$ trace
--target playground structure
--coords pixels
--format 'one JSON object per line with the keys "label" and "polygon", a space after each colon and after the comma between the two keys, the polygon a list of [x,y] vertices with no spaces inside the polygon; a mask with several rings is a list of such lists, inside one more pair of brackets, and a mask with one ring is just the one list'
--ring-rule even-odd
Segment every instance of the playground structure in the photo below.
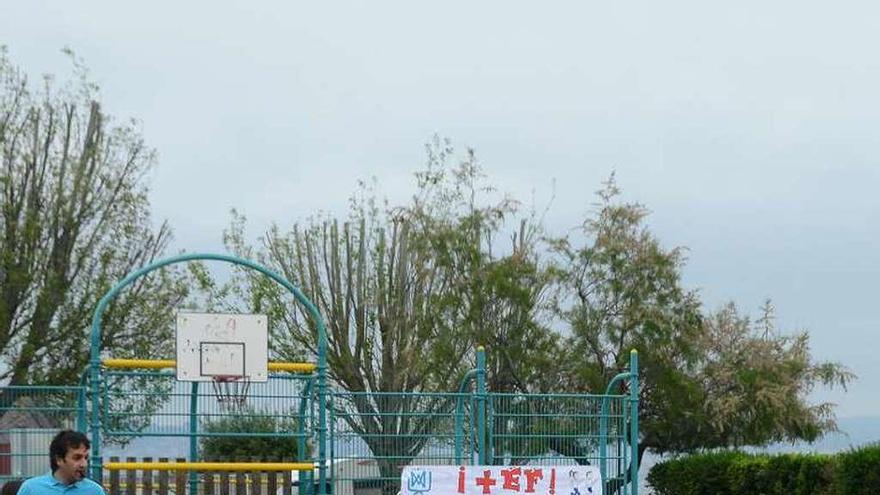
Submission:
{"label": "playground structure", "polygon": [[[259,264],[232,256],[212,254],[190,254],[164,259],[129,274],[105,294],[93,313],[90,364],[77,396],[76,425],[83,429],[87,421],[92,444],[90,476],[100,481],[108,472],[131,471],[187,471],[187,495],[207,494],[200,473],[241,471],[258,472],[292,472],[298,494],[397,493],[402,468],[408,465],[551,465],[586,464],[599,465],[606,494],[638,495],[638,358],[633,350],[629,368],[614,377],[603,394],[514,394],[490,392],[486,387],[485,350],[477,349],[477,367],[465,376],[457,393],[357,392],[330,390],[327,363],[327,339],[324,321],[314,305],[289,281]],[[177,360],[119,359],[101,354],[101,318],[109,303],[134,280],[171,264],[204,260],[219,261],[254,269],[284,287],[305,309],[318,335],[316,363],[268,362],[266,319],[257,315],[214,315],[181,313],[178,317]],[[268,461],[204,459],[200,451],[200,440],[231,437],[237,439],[266,437],[296,443],[295,458]],[[103,444],[150,436],[185,439],[190,450],[186,462],[104,462]],[[247,430],[254,422],[275,425],[265,431]],[[628,393],[613,393],[621,382],[628,382]],[[205,327],[224,330],[204,335]]]}

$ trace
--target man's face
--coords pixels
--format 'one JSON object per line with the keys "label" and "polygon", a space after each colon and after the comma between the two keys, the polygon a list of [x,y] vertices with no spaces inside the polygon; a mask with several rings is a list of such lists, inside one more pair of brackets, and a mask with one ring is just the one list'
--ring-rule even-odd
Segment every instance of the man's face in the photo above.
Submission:
{"label": "man's face", "polygon": [[55,477],[68,484],[73,483],[82,479],[86,476],[86,470],[88,462],[89,449],[82,445],[81,446],[68,448],[65,457],[57,459],[58,468],[55,473]]}

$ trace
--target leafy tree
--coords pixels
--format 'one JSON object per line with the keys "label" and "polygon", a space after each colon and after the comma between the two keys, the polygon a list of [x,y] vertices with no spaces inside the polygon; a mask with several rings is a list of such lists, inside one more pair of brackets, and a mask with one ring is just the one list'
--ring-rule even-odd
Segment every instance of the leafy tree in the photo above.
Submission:
{"label": "leafy tree", "polygon": [[806,440],[813,441],[826,432],[837,430],[832,403],[810,404],[805,398],[817,385],[845,387],[854,375],[835,363],[816,362],[810,357],[809,336],[805,331],[789,335],[781,335],[775,327],[775,309],[769,299],[762,309],[762,316],[755,322],[741,313],[733,303],[729,303],[706,320],[706,334],[701,346],[703,350],[696,378],[701,385],[704,399],[700,410],[708,422],[701,427],[700,435],[679,448],[686,449],[755,445],[764,445],[775,442]]}
{"label": "leafy tree", "polygon": [[[571,401],[565,404],[522,394],[549,391],[602,393],[611,377],[627,367],[630,349],[639,349],[641,369],[639,461],[647,448],[660,453],[730,445],[758,445],[782,439],[811,439],[834,426],[830,404],[809,405],[806,394],[814,385],[845,384],[852,377],[841,365],[812,361],[806,334],[788,338],[755,326],[731,308],[706,315],[696,291],[687,290],[680,279],[685,261],[683,248],[666,249],[644,224],[648,211],[639,204],[621,202],[613,176],[599,192],[595,211],[584,221],[577,236],[541,240],[541,224],[532,216],[520,225],[509,251],[498,255],[498,236],[517,212],[517,203],[509,198],[486,202],[490,192],[471,152],[453,168],[447,166],[454,153],[448,144],[437,140],[428,147],[429,167],[416,174],[418,189],[411,202],[399,207],[381,205],[367,188],[354,198],[347,222],[321,216],[284,232],[274,226],[255,248],[244,241],[244,218],[237,217],[226,237],[231,250],[277,268],[314,300],[329,324],[331,378],[350,394],[340,394],[336,417],[363,438],[379,461],[383,476],[392,477],[425,446],[426,437],[411,434],[435,432],[451,427],[440,420],[453,405],[428,395],[403,399],[400,393],[452,390],[466,369],[473,367],[473,348],[480,343],[489,347],[489,382],[492,392],[511,392],[507,401],[493,404],[493,453],[488,462],[521,462],[553,452],[585,463],[596,454],[595,431],[586,431],[587,425],[552,417],[583,410],[586,405]],[[315,352],[315,327],[294,304],[285,304],[284,295],[261,278],[239,274],[240,290],[216,289],[222,296],[232,293],[254,310],[267,311],[275,322],[272,337],[278,357],[293,359]],[[537,435],[543,439],[520,443],[506,439]],[[541,262],[544,249],[552,255],[552,263]]]}
{"label": "leafy tree", "polygon": [[[202,429],[204,433],[221,433],[226,435],[216,436],[204,436],[200,438],[201,458],[208,460],[229,460],[250,461],[256,459],[267,461],[298,460],[298,437],[284,435],[297,432],[297,421],[292,418],[279,418],[273,415],[263,414],[248,410],[233,415],[224,416],[218,419],[203,422]],[[233,433],[241,433],[241,436],[229,435]],[[251,433],[264,434],[263,436],[255,436]],[[266,434],[278,434],[276,436]]]}
{"label": "leafy tree", "polygon": [[[558,258],[559,279],[563,289],[555,304],[557,313],[572,331],[566,346],[572,353],[565,372],[570,390],[601,391],[614,374],[626,368],[629,349],[638,349],[640,361],[640,418],[639,461],[646,448],[659,453],[688,451],[700,448],[764,444],[780,440],[811,440],[834,427],[830,404],[809,405],[806,394],[816,385],[845,385],[852,375],[839,364],[816,362],[810,357],[806,332],[790,338],[765,329],[756,330],[732,305],[704,317],[697,294],[682,287],[683,252],[680,248],[664,249],[643,223],[648,212],[641,205],[617,201],[619,191],[612,177],[599,193],[598,211],[583,224],[584,243],[577,247],[568,239],[553,240],[551,245]],[[578,458],[577,445],[567,445],[566,454]],[[772,315],[767,313],[761,322],[772,321]]]}
{"label": "leafy tree", "polygon": [[[514,388],[528,381],[537,368],[512,367],[512,362],[535,362],[527,347],[539,348],[556,342],[533,318],[548,278],[536,269],[534,249],[536,237],[528,221],[522,224],[509,254],[495,255],[494,237],[518,206],[508,198],[492,199],[492,192],[481,185],[483,178],[472,151],[453,166],[454,152],[448,142],[437,139],[428,146],[428,167],[416,174],[417,192],[409,203],[396,208],[381,202],[364,183],[352,200],[348,219],[341,221],[321,216],[284,232],[273,226],[255,249],[244,241],[244,219],[238,215],[226,237],[229,248],[240,255],[254,257],[281,272],[313,300],[328,323],[330,372],[334,383],[349,393],[337,395],[336,417],[361,436],[378,459],[383,476],[398,478],[400,468],[421,452],[432,433],[449,430],[453,403],[448,395],[403,395],[414,392],[448,392],[456,388],[465,371],[474,366],[473,349],[478,342],[499,350],[491,362],[493,386]],[[252,310],[268,312],[273,323],[271,347],[280,359],[297,359],[314,354],[316,347],[314,325],[296,304],[285,304],[285,294],[259,278],[240,272],[234,285],[244,290],[209,287],[214,292],[244,301]]]}
{"label": "leafy tree", "polygon": [[[90,83],[81,64],[75,60],[76,80],[60,85],[48,76],[39,90],[35,89],[23,72],[8,60],[5,49],[0,49],[0,152],[3,158],[0,173],[0,357],[0,379],[11,385],[51,383],[56,385],[77,383],[88,363],[91,314],[101,296],[117,281],[131,271],[162,256],[172,235],[166,222],[154,227],[150,218],[146,175],[155,162],[155,152],[146,145],[134,122],[118,124],[100,110],[96,86]],[[166,270],[136,281],[108,308],[103,321],[102,350],[115,357],[165,357],[172,349],[173,308],[187,295],[186,281],[174,271]]]}

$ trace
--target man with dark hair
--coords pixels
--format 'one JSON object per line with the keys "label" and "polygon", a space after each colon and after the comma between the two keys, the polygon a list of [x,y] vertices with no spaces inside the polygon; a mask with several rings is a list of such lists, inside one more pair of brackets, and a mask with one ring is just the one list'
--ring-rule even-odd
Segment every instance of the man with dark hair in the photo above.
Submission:
{"label": "man with dark hair", "polygon": [[106,495],[103,489],[98,483],[86,478],[90,445],[88,438],[82,433],[70,430],[60,431],[53,439],[49,449],[51,472],[29,479],[23,483],[19,490],[17,495]]}

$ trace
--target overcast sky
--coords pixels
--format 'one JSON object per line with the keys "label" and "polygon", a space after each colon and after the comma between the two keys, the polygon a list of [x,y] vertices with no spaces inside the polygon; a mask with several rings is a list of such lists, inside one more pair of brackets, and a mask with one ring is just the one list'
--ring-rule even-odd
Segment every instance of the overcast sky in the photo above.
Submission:
{"label": "overcast sky", "polygon": [[877,282],[880,278],[880,96],[879,9],[874,2],[697,2],[300,2],[95,2],[1,1],[0,44],[7,44],[12,61],[33,74],[69,74],[69,64],[59,50],[68,45],[85,61],[102,90],[104,109],[117,118],[138,117],[149,144],[159,151],[159,164],[151,179],[153,212],[176,229],[175,250],[218,251],[231,206],[247,215],[254,236],[272,220],[286,226],[318,209],[341,212],[358,178],[376,176],[387,195],[400,200],[413,192],[412,172],[424,163],[423,145],[435,133],[448,137],[460,148],[473,147],[494,184],[523,199],[554,200],[546,220],[560,234],[583,218],[602,179],[614,169],[626,196],[651,208],[650,226],[666,245],[690,248],[685,282],[700,290],[709,310],[731,299],[755,315],[766,297],[775,299],[782,331],[810,330],[816,357],[844,362],[860,376],[847,395],[821,392],[815,397],[840,402],[840,416],[880,415]]}

